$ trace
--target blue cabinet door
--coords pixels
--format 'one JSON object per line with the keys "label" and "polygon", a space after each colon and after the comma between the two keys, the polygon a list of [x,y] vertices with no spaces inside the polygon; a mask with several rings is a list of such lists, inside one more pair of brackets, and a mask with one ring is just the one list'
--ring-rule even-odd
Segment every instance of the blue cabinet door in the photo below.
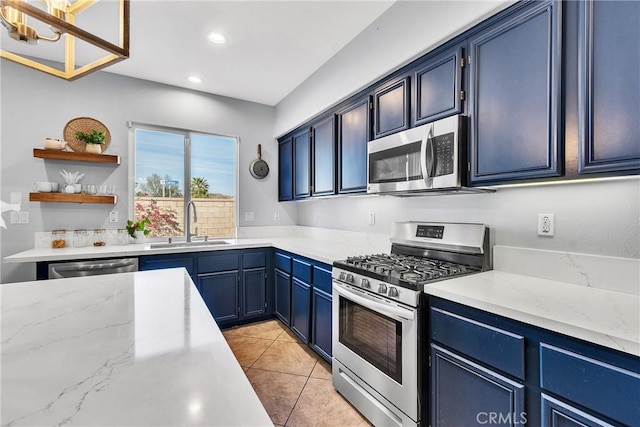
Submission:
{"label": "blue cabinet door", "polygon": [[313,145],[312,154],[313,171],[312,196],[335,194],[335,187],[336,177],[335,132],[335,122],[333,114],[330,118],[324,120],[313,126],[312,130],[313,134]]}
{"label": "blue cabinet door", "polygon": [[171,268],[177,268],[182,267],[186,269],[199,290],[199,285],[195,271],[195,267],[193,254],[176,254],[174,255],[159,255],[141,256],[139,259],[139,270],[141,271]]}
{"label": "blue cabinet door", "polygon": [[373,96],[374,125],[373,138],[379,138],[397,132],[408,129],[410,116],[410,77],[403,77],[394,81],[386,83],[374,91]]}
{"label": "blue cabinet door", "polygon": [[239,296],[239,275],[238,271],[223,272],[199,275],[200,287],[200,291],[203,299],[215,320],[220,324],[231,322],[239,320],[240,311]]}
{"label": "blue cabinet door", "polygon": [[338,189],[339,193],[365,192],[367,183],[367,146],[369,139],[370,120],[369,111],[369,98],[367,97],[343,109],[337,114],[338,126]]}
{"label": "blue cabinet door", "polygon": [[542,393],[541,396],[541,422],[543,427],[605,427],[609,426],[613,427],[613,425],[599,418],[584,412],[562,401]]}
{"label": "blue cabinet door", "polygon": [[309,343],[310,316],[311,294],[311,286],[308,284],[294,277],[292,280],[292,303],[291,328],[300,338],[304,343]]}
{"label": "blue cabinet door", "polygon": [[311,342],[312,348],[322,356],[326,361],[331,362],[332,352],[332,298],[331,294],[326,293],[314,286],[312,297],[312,323]]}
{"label": "blue cabinet door", "polygon": [[579,3],[580,24],[579,105],[579,172],[584,174],[635,169],[640,169],[640,1],[600,1],[586,0]]}
{"label": "blue cabinet door", "polygon": [[281,321],[287,325],[290,325],[291,301],[291,280],[290,275],[280,270],[276,269],[275,272],[275,314]]}
{"label": "blue cabinet door", "polygon": [[310,138],[310,131],[308,129],[293,136],[293,144],[294,166],[293,170],[294,194],[294,199],[304,198],[310,196],[310,157],[311,153]]}
{"label": "blue cabinet door", "polygon": [[497,414],[501,416],[503,421],[499,425],[521,425],[526,423],[526,415],[524,407],[525,395],[525,386],[509,379],[491,370],[477,364],[459,355],[431,343],[431,384],[432,388],[431,403],[431,426],[469,426],[489,424],[491,414]]}
{"label": "blue cabinet door", "polygon": [[262,268],[243,269],[242,294],[242,299],[241,310],[243,319],[259,316],[266,314],[266,280],[267,276],[266,272],[266,268]]}
{"label": "blue cabinet door", "polygon": [[279,195],[279,201],[287,201],[292,200],[293,196],[293,146],[291,138],[287,138],[279,142],[279,156],[278,173]]}
{"label": "blue cabinet door", "polygon": [[469,104],[471,145],[470,152],[470,180],[472,184],[484,184],[556,176],[562,173],[560,110],[560,66],[561,40],[559,36],[561,23],[561,2],[547,1],[524,6],[520,10],[503,18],[469,40],[470,60]]}
{"label": "blue cabinet door", "polygon": [[441,53],[437,54],[419,66],[414,73],[414,87],[412,91],[412,125],[416,126],[462,112],[462,94],[463,44],[459,44]]}

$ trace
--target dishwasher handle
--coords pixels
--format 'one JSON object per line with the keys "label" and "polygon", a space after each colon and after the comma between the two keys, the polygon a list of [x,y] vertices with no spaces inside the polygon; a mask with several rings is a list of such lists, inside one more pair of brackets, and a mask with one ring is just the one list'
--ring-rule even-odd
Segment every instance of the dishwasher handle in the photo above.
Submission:
{"label": "dishwasher handle", "polygon": [[48,270],[48,279],[59,278],[78,277],[129,272],[133,272],[138,271],[138,258],[126,258],[124,259],[109,259],[85,261],[66,263],[60,263],[50,264]]}

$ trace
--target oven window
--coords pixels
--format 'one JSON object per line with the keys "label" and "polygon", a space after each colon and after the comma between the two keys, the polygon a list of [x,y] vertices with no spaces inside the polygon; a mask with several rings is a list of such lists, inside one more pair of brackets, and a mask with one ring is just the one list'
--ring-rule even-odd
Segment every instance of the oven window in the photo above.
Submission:
{"label": "oven window", "polygon": [[400,384],[402,384],[402,346],[401,342],[402,332],[402,323],[387,317],[340,296],[339,305],[339,342],[364,359],[379,370]]}

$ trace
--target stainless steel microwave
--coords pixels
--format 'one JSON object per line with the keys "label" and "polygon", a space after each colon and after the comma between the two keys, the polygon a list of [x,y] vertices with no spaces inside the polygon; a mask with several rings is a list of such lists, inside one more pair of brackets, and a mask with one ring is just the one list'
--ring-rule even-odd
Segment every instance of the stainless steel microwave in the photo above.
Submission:
{"label": "stainless steel microwave", "polygon": [[466,116],[455,115],[372,141],[368,143],[368,178],[367,193],[409,193],[436,190],[460,191],[466,183]]}

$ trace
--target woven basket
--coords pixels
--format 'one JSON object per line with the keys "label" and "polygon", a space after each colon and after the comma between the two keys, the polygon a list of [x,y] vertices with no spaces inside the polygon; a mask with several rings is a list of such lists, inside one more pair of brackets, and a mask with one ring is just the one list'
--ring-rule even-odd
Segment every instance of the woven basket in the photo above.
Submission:
{"label": "woven basket", "polygon": [[111,137],[109,130],[103,123],[95,119],[87,117],[81,117],[70,120],[65,126],[63,132],[64,141],[68,142],[68,146],[75,152],[85,152],[87,144],[83,141],[80,140],[75,137],[75,132],[80,131],[80,132],[89,133],[94,130],[105,132],[106,136],[103,144],[101,144],[102,152],[105,152],[110,143]]}

